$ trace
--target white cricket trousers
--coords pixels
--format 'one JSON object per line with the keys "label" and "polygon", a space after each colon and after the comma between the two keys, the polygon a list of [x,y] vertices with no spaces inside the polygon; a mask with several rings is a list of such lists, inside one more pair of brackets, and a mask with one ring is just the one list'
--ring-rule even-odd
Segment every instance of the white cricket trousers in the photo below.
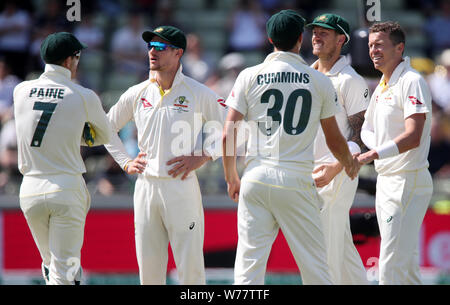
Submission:
{"label": "white cricket trousers", "polygon": [[259,285],[264,284],[267,263],[271,248],[280,228],[284,235],[297,264],[300,270],[303,284],[332,284],[326,260],[326,251],[319,213],[319,198],[310,173],[302,176],[286,174],[284,170],[259,166],[246,171],[241,181],[238,209],[238,242],[235,265],[234,276],[235,284],[244,284]]}
{"label": "white cricket trousers", "polygon": [[20,206],[23,212],[42,259],[42,272],[47,285],[72,285],[81,280],[81,250],[83,242],[85,221],[90,205],[90,197],[83,178],[81,175],[74,176],[70,175],[54,175],[50,176],[40,176],[24,177],[21,185]]}
{"label": "white cricket trousers", "polygon": [[419,170],[404,172],[394,175],[378,175],[376,190],[376,207],[377,219],[380,231],[381,238],[379,262],[379,283],[392,285],[405,284],[421,284],[418,250],[419,236],[420,228],[431,198],[433,190],[432,178],[427,168]]}
{"label": "white cricket trousers", "polygon": [[161,285],[166,284],[166,278],[168,258],[168,245],[170,241],[180,284],[205,284],[205,272],[203,252],[204,230],[204,216],[201,195],[197,178],[194,174],[184,180],[167,178],[145,177],[140,174],[135,184],[134,203],[135,237],[137,259],[139,267],[140,281],[142,285],[150,284]]}
{"label": "white cricket trousers", "polygon": [[323,202],[323,206],[321,210],[321,217],[327,250],[327,260],[331,277],[334,284],[343,285],[364,285],[369,284],[366,274],[365,268],[358,252],[354,244],[350,225],[349,212],[354,200],[358,184],[358,178],[352,180],[346,175],[345,171],[341,171],[329,184],[322,188],[318,188],[319,194]]}

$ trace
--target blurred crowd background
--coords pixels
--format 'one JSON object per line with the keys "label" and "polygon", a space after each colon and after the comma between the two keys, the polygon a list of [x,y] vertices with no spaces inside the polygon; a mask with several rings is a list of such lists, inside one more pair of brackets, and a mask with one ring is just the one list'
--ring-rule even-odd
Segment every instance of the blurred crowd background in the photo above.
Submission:
{"label": "blurred crowd background", "polygon": [[[269,16],[280,9],[292,8],[299,11],[310,22],[321,13],[332,12],[345,17],[351,25],[352,37],[342,52],[351,59],[353,67],[366,78],[372,93],[378,82],[380,75],[374,68],[368,54],[367,41],[369,23],[366,18],[367,1],[357,0],[188,0],[138,0],[134,1],[116,0],[81,1],[81,21],[68,22],[66,14],[69,7],[64,0],[31,0],[17,1],[5,0],[0,3],[0,194],[17,195],[22,177],[17,169],[17,151],[13,109],[13,88],[23,80],[35,79],[43,72],[44,64],[40,57],[40,44],[48,34],[59,31],[70,31],[90,47],[82,52],[77,79],[80,84],[96,91],[100,97],[106,112],[129,87],[148,78],[148,62],[147,47],[141,36],[142,32],[160,25],[174,25],[186,32],[188,41],[187,49],[182,59],[184,73],[207,85],[223,97],[227,97],[238,74],[244,68],[261,62],[272,49],[266,38],[265,23]],[[413,67],[422,73],[428,81],[433,97],[433,118],[432,141],[429,157],[430,169],[435,181],[435,194],[450,199],[450,0],[381,0],[381,20],[397,20],[406,32],[406,55],[411,57]],[[81,149],[87,167],[86,180],[91,194],[110,196],[118,194],[132,195],[135,177],[126,175],[110,156],[103,147]],[[203,194],[226,194],[226,185],[223,179],[221,159],[206,165],[197,171]],[[138,152],[135,126],[131,123],[121,131],[120,135],[130,155],[136,156]],[[375,189],[373,168],[368,165],[361,172],[360,189],[373,194]],[[316,60],[311,51],[311,31],[305,28],[301,55],[310,64]]]}

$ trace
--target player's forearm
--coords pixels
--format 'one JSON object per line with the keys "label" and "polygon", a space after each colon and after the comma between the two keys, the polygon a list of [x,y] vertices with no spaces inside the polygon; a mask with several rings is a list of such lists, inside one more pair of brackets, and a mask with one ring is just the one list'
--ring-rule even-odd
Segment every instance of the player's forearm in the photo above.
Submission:
{"label": "player's forearm", "polygon": [[236,158],[233,156],[225,156],[223,157],[224,177],[226,182],[231,182],[236,180],[239,176],[237,172],[236,165]]}
{"label": "player's forearm", "polygon": [[373,149],[378,155],[377,159],[381,159],[389,157],[392,157],[418,147],[420,144],[426,116],[422,113],[411,115],[411,116],[405,119],[405,131],[403,132],[392,140],[386,142],[379,145]]}
{"label": "player's forearm", "polygon": [[399,153],[402,153],[418,147],[420,144],[421,139],[421,135],[417,132],[406,132],[406,131],[400,135],[393,140],[396,144],[398,148]]}
{"label": "player's forearm", "polygon": [[107,144],[104,145],[105,147],[114,159],[119,165],[123,169],[127,163],[132,160],[133,160],[126,151],[126,150],[122,142],[117,134],[118,133],[113,133],[111,137],[111,141]]}
{"label": "player's forearm", "polygon": [[228,183],[237,177],[236,162],[236,131],[234,127],[233,129],[234,124],[230,121],[225,122],[224,130],[222,140],[222,155],[224,171],[225,179]]}
{"label": "player's forearm", "polygon": [[344,167],[351,166],[353,160],[346,141],[345,140],[341,134],[339,138],[327,140],[327,144],[330,150],[334,156]]}
{"label": "player's forearm", "polygon": [[235,154],[230,154],[228,151],[227,153],[226,144],[227,139],[228,138],[224,137],[223,144],[223,156],[222,156],[224,171],[225,181],[229,182],[236,178],[237,174],[236,165],[236,158]]}

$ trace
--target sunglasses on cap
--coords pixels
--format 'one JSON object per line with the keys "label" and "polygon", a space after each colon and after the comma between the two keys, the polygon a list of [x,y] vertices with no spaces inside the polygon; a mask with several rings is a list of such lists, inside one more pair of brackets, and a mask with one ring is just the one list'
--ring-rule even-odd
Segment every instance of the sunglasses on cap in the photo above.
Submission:
{"label": "sunglasses on cap", "polygon": [[150,49],[155,48],[156,51],[163,51],[167,49],[169,47],[176,49],[180,49],[179,48],[173,45],[164,43],[163,42],[159,42],[153,41],[148,43],[148,50],[152,50]]}

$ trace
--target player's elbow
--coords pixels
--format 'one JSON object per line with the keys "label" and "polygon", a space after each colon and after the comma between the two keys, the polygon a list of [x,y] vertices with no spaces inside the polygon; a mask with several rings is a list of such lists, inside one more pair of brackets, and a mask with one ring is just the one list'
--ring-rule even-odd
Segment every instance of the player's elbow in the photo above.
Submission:
{"label": "player's elbow", "polygon": [[421,136],[419,135],[413,135],[411,136],[410,145],[411,148],[409,149],[413,149],[419,147],[421,142]]}
{"label": "player's elbow", "polygon": [[222,150],[223,156],[233,156],[235,153],[235,139],[233,130],[232,130],[225,128],[223,133],[222,136]]}

